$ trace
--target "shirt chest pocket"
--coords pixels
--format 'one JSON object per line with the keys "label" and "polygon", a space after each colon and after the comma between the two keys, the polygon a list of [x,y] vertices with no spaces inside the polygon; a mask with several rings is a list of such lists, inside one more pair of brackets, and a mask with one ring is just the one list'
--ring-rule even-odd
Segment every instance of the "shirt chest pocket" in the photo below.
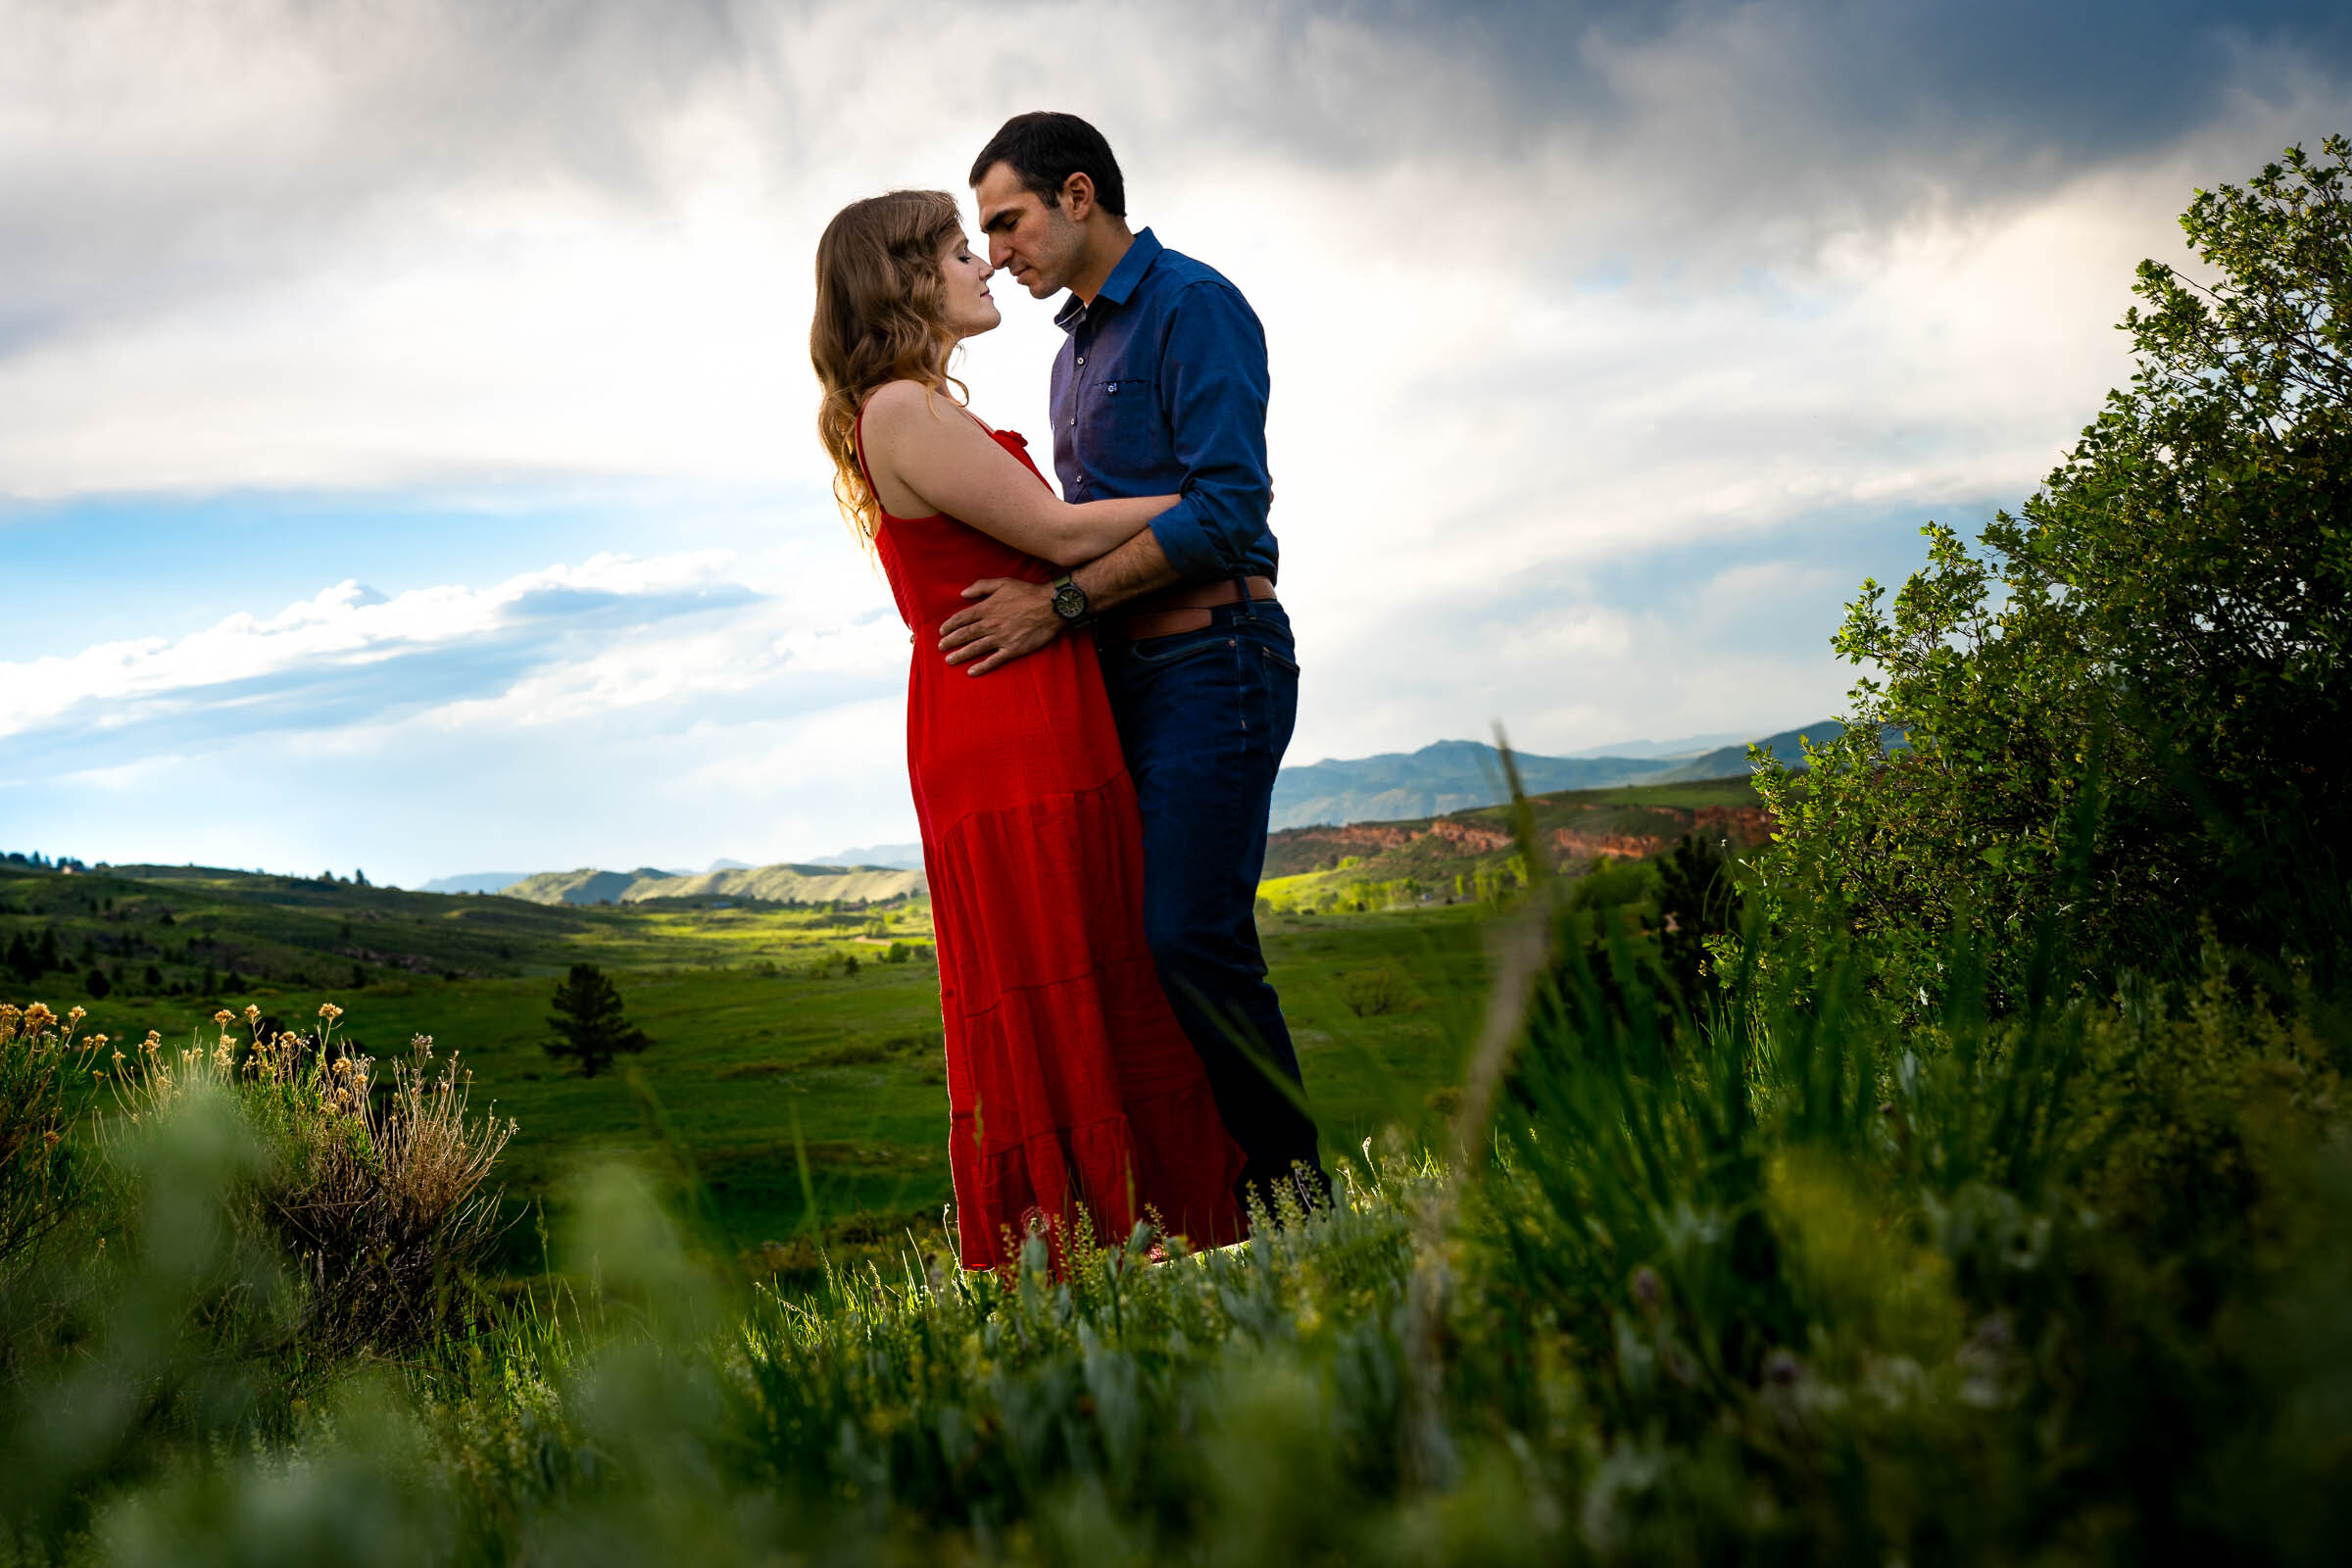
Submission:
{"label": "shirt chest pocket", "polygon": [[1083,455],[1089,466],[1110,473],[1129,474],[1165,466],[1170,460],[1171,445],[1158,403],[1155,384],[1151,378],[1102,379],[1090,388],[1089,411],[1081,429]]}

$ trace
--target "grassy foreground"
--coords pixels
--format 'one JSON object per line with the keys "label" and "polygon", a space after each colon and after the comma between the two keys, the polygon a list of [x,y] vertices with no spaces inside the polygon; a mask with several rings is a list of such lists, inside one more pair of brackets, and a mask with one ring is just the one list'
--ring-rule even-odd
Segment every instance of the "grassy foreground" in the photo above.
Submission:
{"label": "grassy foreground", "polygon": [[801,1291],[746,1285],[722,1231],[622,1163],[574,1175],[539,1289],[485,1315],[403,1298],[441,1327],[362,1349],[370,1298],[346,1291],[322,1317],[315,1254],[288,1249],[284,1186],[329,1144],[285,1122],[305,1102],[239,1091],[126,1102],[141,1117],[77,1128],[87,1157],[40,1176],[60,1228],[7,1259],[0,1465],[18,1560],[132,1562],[857,1561],[2141,1561],[2164,1555],[2316,1561],[2343,1538],[2352,1453],[2352,1163],[2339,1088],[2352,1035],[2332,999],[2263,1000],[2216,949],[2202,974],[1988,1019],[1964,987],[1925,1028],[1840,988],[1783,993],[1752,963],[1729,975],[1722,1004],[1686,1014],[1628,910],[1543,880],[1494,934],[1494,974],[1447,1143],[1418,1151],[1399,1135],[1345,1160],[1334,1210],[1275,1216],[1247,1247],[1155,1263],[1150,1236],[1093,1239],[1055,1278],[1040,1242],[1013,1277],[959,1276],[920,1241]]}

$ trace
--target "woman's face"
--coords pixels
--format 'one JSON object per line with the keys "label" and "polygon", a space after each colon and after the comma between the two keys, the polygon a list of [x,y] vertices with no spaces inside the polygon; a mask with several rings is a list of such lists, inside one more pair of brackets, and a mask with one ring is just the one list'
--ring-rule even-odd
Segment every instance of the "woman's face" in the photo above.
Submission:
{"label": "woman's face", "polygon": [[945,322],[959,339],[989,331],[1001,323],[1001,314],[990,293],[988,281],[994,270],[985,260],[974,254],[959,232],[943,250],[940,264],[945,291]]}

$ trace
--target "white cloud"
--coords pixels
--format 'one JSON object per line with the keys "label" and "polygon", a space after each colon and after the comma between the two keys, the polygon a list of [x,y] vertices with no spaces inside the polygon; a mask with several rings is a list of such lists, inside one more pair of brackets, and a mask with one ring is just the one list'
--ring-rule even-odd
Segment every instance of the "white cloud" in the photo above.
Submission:
{"label": "white cloud", "polygon": [[647,561],[608,555],[514,577],[482,591],[447,584],[387,598],[347,579],[266,618],[243,612],[177,639],[156,637],[95,645],[74,655],[0,664],[0,738],[39,731],[66,720],[106,730],[208,706],[219,710],[222,743],[236,737],[236,711],[252,704],[259,686],[276,697],[289,685],[331,686],[337,672],[362,672],[400,659],[524,630],[540,615],[556,623],[584,607],[606,608],[634,601],[670,614],[716,589],[728,589],[726,603],[745,598],[724,576],[732,562],[721,553],[706,553]]}

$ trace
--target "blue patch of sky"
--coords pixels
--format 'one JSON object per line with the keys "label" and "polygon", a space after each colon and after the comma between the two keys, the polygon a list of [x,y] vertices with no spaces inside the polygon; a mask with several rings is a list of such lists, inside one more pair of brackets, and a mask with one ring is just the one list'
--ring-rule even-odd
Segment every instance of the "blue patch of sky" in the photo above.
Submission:
{"label": "blue patch of sky", "polygon": [[738,515],[747,507],[781,506],[785,499],[674,488],[600,485],[594,498],[552,491],[244,491],[206,496],[98,496],[54,503],[0,503],[0,570],[10,583],[11,613],[0,619],[0,662],[71,654],[96,643],[150,637],[178,638],[243,611],[266,618],[349,577],[388,596],[451,582],[476,587],[607,552],[648,557],[742,543]]}

